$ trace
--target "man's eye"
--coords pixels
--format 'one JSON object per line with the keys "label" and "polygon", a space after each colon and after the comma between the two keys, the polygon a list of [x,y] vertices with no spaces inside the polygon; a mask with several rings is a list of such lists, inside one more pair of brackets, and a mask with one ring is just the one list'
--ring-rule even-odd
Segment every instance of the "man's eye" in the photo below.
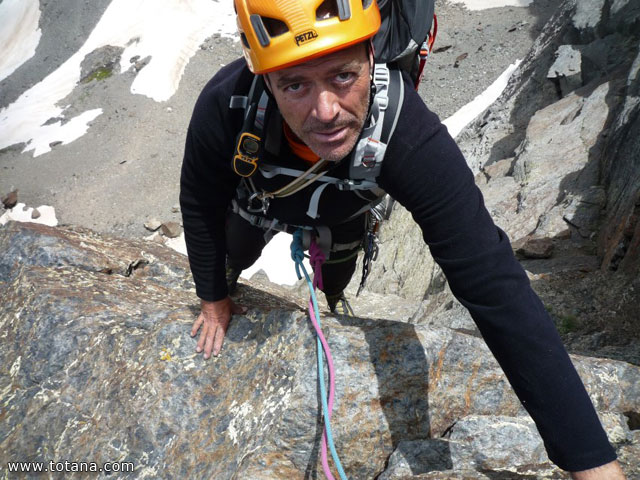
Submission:
{"label": "man's eye", "polygon": [[353,74],[350,72],[343,72],[336,75],[336,79],[340,82],[346,82],[352,79],[353,78]]}
{"label": "man's eye", "polygon": [[286,91],[291,92],[297,92],[301,90],[302,88],[302,84],[300,83],[293,83],[295,84],[291,84],[286,87],[285,88]]}

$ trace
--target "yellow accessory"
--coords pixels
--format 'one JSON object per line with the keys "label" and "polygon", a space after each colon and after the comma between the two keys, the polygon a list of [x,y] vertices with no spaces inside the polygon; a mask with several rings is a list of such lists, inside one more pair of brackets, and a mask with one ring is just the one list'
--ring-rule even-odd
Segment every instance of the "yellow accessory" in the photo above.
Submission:
{"label": "yellow accessory", "polygon": [[251,71],[255,74],[262,74],[292,66],[303,62],[361,42],[374,36],[380,27],[380,13],[375,0],[234,0],[237,14],[237,22],[245,58]]}
{"label": "yellow accessory", "polygon": [[244,131],[240,137],[236,149],[236,154],[233,159],[233,168],[237,174],[243,177],[249,177],[253,175],[257,169],[258,155],[261,140],[258,136]]}

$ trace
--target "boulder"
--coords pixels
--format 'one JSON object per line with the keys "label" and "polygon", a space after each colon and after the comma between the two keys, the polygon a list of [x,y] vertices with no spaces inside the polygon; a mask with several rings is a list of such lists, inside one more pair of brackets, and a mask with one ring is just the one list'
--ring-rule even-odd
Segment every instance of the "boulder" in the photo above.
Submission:
{"label": "boulder", "polygon": [[[0,229],[0,323],[4,331],[0,345],[0,389],[3,393],[0,456],[10,461],[126,461],[135,463],[134,477],[283,479],[318,475],[320,434],[314,334],[300,306],[306,303],[288,290],[258,291],[244,284],[238,301],[250,308],[246,315],[233,317],[221,356],[206,361],[194,352],[196,340],[188,334],[199,309],[185,258],[155,243],[102,237],[90,231],[11,223]],[[342,463],[351,478],[374,478],[386,470],[393,453],[429,449],[438,462],[420,469],[427,478],[494,478],[490,470],[502,475],[530,468],[558,473],[539,448],[540,439],[481,338],[452,330],[394,321],[324,317],[323,327],[331,347],[337,371],[333,432]],[[624,428],[623,419],[640,413],[640,368],[622,362],[573,357],[599,412],[618,420],[605,425],[613,441],[624,449],[629,462],[639,454],[637,437]]]}

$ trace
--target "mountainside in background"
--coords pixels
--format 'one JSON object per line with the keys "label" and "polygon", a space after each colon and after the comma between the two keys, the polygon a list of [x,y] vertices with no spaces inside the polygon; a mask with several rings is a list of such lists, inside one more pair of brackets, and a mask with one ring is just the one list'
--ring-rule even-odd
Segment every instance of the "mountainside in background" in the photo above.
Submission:
{"label": "mountainside in background", "polygon": [[[640,146],[638,132],[640,125],[640,3],[632,1],[566,1],[559,8],[516,71],[502,97],[456,139],[474,172],[487,206],[498,226],[507,232],[534,285],[572,351],[640,363],[640,221]],[[408,212],[399,207],[382,232],[381,258],[375,265],[368,288],[380,293],[394,293],[424,303],[413,321],[429,322],[434,312],[450,310],[455,302]]]}

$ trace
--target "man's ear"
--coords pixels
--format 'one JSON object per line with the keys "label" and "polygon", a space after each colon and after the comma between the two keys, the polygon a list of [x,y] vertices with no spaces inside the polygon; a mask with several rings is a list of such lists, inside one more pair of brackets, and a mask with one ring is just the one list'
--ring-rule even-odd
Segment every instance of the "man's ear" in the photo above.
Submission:
{"label": "man's ear", "polygon": [[270,95],[273,95],[273,91],[272,90],[270,80],[268,72],[267,74],[263,74],[263,80],[266,87]]}
{"label": "man's ear", "polygon": [[276,101],[275,97],[273,94],[273,90],[271,85],[271,81],[269,77],[269,74],[263,74],[262,76],[264,87],[265,85],[265,90],[268,96],[274,101]]}

